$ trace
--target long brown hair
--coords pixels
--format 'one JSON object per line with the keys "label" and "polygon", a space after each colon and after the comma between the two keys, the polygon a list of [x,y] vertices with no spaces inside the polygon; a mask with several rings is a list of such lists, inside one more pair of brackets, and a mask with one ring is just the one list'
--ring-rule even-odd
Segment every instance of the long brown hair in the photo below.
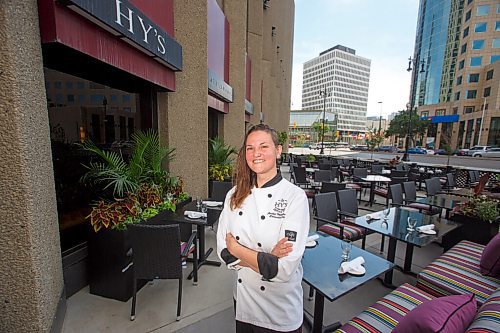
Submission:
{"label": "long brown hair", "polygon": [[252,188],[256,183],[257,178],[255,172],[252,171],[248,165],[246,159],[246,152],[247,138],[252,132],[259,131],[264,131],[270,135],[275,146],[278,147],[279,143],[277,134],[275,130],[269,126],[264,124],[258,124],[249,128],[245,136],[243,144],[239,151],[233,175],[234,182],[236,186],[235,192],[231,195],[230,206],[233,210],[240,207],[245,199],[250,193]]}

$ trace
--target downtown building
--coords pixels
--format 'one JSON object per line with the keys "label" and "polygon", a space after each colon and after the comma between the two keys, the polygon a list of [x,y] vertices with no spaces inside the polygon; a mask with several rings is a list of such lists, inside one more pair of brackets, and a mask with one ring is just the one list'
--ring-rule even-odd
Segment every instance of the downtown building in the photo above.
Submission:
{"label": "downtown building", "polygon": [[[153,129],[159,132],[161,143],[175,149],[175,158],[168,163],[168,172],[183,179],[185,191],[191,196],[208,197],[208,139],[222,137],[226,144],[240,148],[247,127],[264,122],[281,131],[287,131],[290,107],[294,15],[294,1],[162,0],[28,0],[30,1],[0,1],[0,34],[2,41],[0,48],[0,167],[0,250],[1,300],[4,306],[0,315],[0,332],[59,332],[63,323],[67,297],[87,283],[86,268],[86,241],[90,208],[84,188],[80,188],[76,172],[81,166],[72,146],[88,137],[103,147],[113,148],[127,142],[135,131]],[[79,258],[71,262],[67,258]]]}
{"label": "downtown building", "polygon": [[413,106],[421,117],[433,120],[421,144],[442,149],[448,143],[452,149],[469,148],[475,145],[483,145],[500,146],[500,60],[500,6],[497,0],[420,0],[414,55],[408,67],[412,72],[412,80],[409,105]]}
{"label": "downtown building", "polygon": [[[319,56],[304,63],[303,68],[302,104],[302,110],[321,110],[325,107],[327,114],[335,114],[335,119],[325,119],[325,123],[331,123],[340,135],[341,141],[349,142],[366,132],[366,119],[369,83],[371,60],[357,55],[355,50],[341,45],[337,45],[319,54]],[[326,91],[326,95],[319,92]]]}

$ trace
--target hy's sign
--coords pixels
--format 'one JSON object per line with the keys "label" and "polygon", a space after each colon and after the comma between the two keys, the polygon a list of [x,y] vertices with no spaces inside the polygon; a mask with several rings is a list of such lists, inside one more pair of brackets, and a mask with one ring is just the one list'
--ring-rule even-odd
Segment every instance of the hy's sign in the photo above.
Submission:
{"label": "hy's sign", "polygon": [[127,0],[63,0],[62,3],[66,5],[71,9],[118,37],[167,66],[173,70],[178,71],[182,70],[182,47],[161,28]]}
{"label": "hy's sign", "polygon": [[220,98],[224,101],[229,103],[233,102],[233,88],[223,80],[216,75],[213,71],[209,69],[208,72],[208,91]]}

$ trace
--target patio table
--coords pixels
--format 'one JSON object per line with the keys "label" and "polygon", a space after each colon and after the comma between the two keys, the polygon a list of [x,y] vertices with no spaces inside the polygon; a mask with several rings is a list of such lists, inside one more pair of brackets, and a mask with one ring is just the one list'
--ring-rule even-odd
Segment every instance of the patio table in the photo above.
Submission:
{"label": "patio table", "polygon": [[[436,216],[428,215],[415,211],[397,207],[391,208],[387,220],[384,220],[382,211],[370,214],[371,216],[378,215],[381,219],[367,220],[366,216],[362,216],[354,219],[353,223],[378,233],[389,236],[389,244],[387,256],[387,260],[394,263],[395,260],[396,246],[398,240],[406,243],[406,251],[403,272],[407,273],[411,273],[411,266],[414,246],[422,247],[427,245],[460,226],[460,224]],[[416,219],[417,222],[415,228],[426,225],[434,224],[435,235],[422,234],[416,230],[412,232],[407,231],[409,217]],[[392,286],[392,280],[393,272],[390,271],[385,274],[384,283],[389,286]]]}
{"label": "patio table", "polygon": [[341,240],[337,238],[327,235],[321,232],[316,232],[320,236],[317,240],[317,245],[313,248],[306,248],[302,260],[303,272],[303,281],[310,286],[316,291],[313,321],[313,332],[322,332],[340,326],[339,322],[326,328],[323,326],[324,306],[324,300],[325,298],[331,302],[350,292],[363,284],[392,269],[394,264],[369,252],[353,246],[349,256],[351,260],[359,256],[364,257],[366,273],[361,276],[356,276],[348,274],[338,275],[338,269],[343,261],[342,258]]}
{"label": "patio table", "polygon": [[374,199],[374,188],[376,183],[387,183],[391,181],[391,179],[387,177],[376,175],[369,175],[366,177],[360,179],[364,181],[370,183],[370,197],[369,202],[370,206],[372,206]]}
{"label": "patio table", "polygon": [[417,199],[417,202],[420,203],[426,204],[432,207],[433,206],[441,208],[446,210],[446,218],[450,217],[449,216],[449,212],[456,206],[468,201],[467,197],[456,195],[443,193],[439,193],[435,195]]}
{"label": "patio table", "polygon": [[[187,223],[192,225],[196,225],[198,237],[198,269],[203,265],[209,265],[218,267],[222,264],[217,261],[208,260],[209,255],[213,252],[213,247],[205,251],[205,227],[209,226],[207,222],[207,218],[191,219],[184,215],[184,211],[196,211],[197,209],[195,202],[191,202],[175,212],[168,211],[164,211],[153,217],[148,220],[148,223],[153,224],[164,224],[165,222],[172,223]],[[223,208],[213,207],[206,207],[209,209],[221,210]],[[192,279],[193,275],[192,271],[187,278]]]}

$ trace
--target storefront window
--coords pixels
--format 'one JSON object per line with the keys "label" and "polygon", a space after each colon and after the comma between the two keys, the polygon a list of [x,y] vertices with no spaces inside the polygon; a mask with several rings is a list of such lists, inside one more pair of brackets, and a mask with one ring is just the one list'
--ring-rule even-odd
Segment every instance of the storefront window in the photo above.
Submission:
{"label": "storefront window", "polygon": [[471,147],[471,143],[473,131],[474,121],[473,119],[467,121],[467,125],[465,137],[465,141],[464,148],[469,148]]}
{"label": "storefront window", "polygon": [[489,131],[487,145],[494,146],[500,146],[500,117],[493,117],[490,122],[489,129]]}

